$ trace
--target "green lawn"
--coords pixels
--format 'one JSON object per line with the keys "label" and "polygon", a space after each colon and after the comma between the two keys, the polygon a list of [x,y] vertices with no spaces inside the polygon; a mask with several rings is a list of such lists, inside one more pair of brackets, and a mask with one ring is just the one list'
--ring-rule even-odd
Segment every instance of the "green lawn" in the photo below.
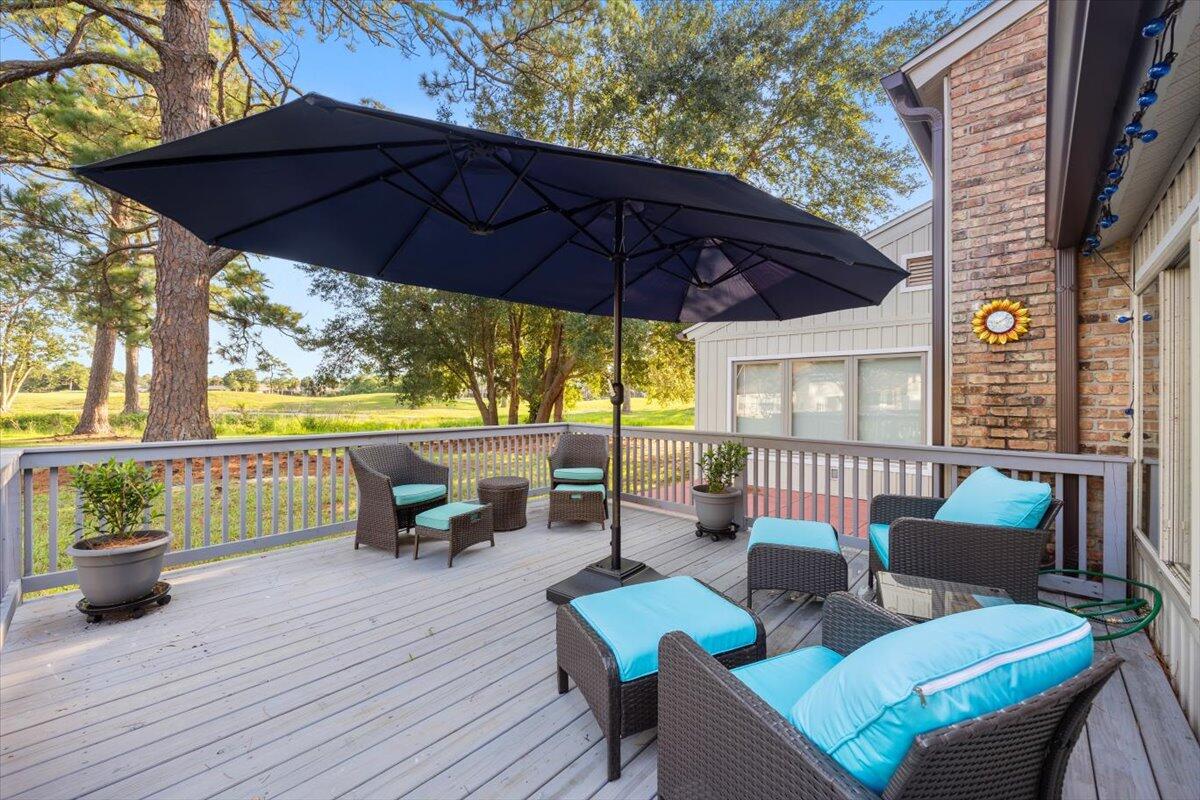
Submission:
{"label": "green lawn", "polygon": [[[473,426],[482,423],[474,404],[465,400],[413,409],[398,406],[390,392],[314,398],[222,390],[209,391],[209,405],[218,436],[274,436],[378,430]],[[28,446],[77,443],[95,439],[70,436],[83,398],[82,391],[19,394],[12,412],[0,416],[0,441],[6,446]],[[623,418],[630,425],[692,428],[694,417],[692,405],[656,405],[641,399],[633,399],[633,411]],[[124,397],[115,391],[110,398],[114,431],[113,441],[139,439],[145,415],[120,415]],[[583,401],[567,411],[566,419],[573,422],[606,423],[612,418],[608,400]]]}

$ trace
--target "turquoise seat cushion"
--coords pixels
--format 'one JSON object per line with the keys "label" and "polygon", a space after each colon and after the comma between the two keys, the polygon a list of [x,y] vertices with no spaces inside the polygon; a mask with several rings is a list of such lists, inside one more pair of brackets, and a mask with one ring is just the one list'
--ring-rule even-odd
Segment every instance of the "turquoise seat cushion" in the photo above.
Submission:
{"label": "turquoise seat cushion", "polygon": [[786,719],[790,714],[791,709],[808,688],[842,660],[842,655],[823,646],[808,647],[733,669],[731,673],[740,680]]}
{"label": "turquoise seat cushion", "polygon": [[883,523],[873,523],[868,526],[868,537],[872,547],[878,556],[884,568],[887,569],[889,564],[889,550],[888,552],[890,525]]}
{"label": "turquoise seat cushion", "polygon": [[424,511],[418,514],[415,519],[416,524],[424,527],[442,530],[450,530],[450,518],[482,509],[484,505],[464,502],[454,502]]}
{"label": "turquoise seat cushion", "polygon": [[827,550],[836,553],[840,553],[836,531],[827,523],[766,517],[758,517],[753,524],[748,545],[748,549],[758,544],[769,544]]}
{"label": "turquoise seat cushion", "polygon": [[599,481],[603,479],[604,475],[603,469],[592,467],[577,467],[575,468],[561,468],[553,470],[553,478],[562,480],[583,481]]}
{"label": "turquoise seat cushion", "polygon": [[556,487],[553,491],[574,494],[582,492],[597,492],[606,497],[606,487],[602,484],[574,484],[569,486],[565,485]]}
{"label": "turquoise seat cushion", "polygon": [[937,520],[1032,529],[1038,526],[1051,503],[1051,487],[1045,483],[1012,479],[989,467],[983,467],[975,471],[960,484],[934,515]]}
{"label": "turquoise seat cushion", "polygon": [[627,586],[574,599],[570,604],[610,648],[618,665],[620,681],[629,681],[658,672],[658,643],[666,633],[677,630],[686,633],[705,651],[713,655],[754,644],[758,635],[754,619],[746,610],[722,597],[693,578],[677,576],[661,580]]}
{"label": "turquoise seat cushion", "polygon": [[392,488],[393,496],[397,506],[404,506],[434,500],[445,496],[447,492],[446,486],[438,484],[403,484]]}
{"label": "turquoise seat cushion", "polygon": [[995,711],[1027,699],[1066,680],[1090,666],[1094,654],[1090,623],[1064,610],[1021,604],[984,608],[951,615],[886,634],[854,651],[815,682],[791,708],[790,720],[807,737],[871,790],[881,793],[917,735]]}

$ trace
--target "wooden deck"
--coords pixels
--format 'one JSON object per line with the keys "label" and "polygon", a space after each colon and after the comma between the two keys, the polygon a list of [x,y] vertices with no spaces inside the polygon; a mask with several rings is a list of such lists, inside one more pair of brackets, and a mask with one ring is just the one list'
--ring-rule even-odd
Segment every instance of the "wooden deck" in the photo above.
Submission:
{"label": "wooden deck", "polygon": [[[446,569],[441,543],[432,543],[420,561],[353,546],[346,537],[172,572],[175,602],[140,619],[90,625],[73,609],[76,593],[32,601],[18,609],[0,664],[0,793],[5,798],[164,798],[489,797],[652,798],[657,790],[654,731],[623,740],[624,777],[608,785],[601,734],[577,689],[559,697],[554,680],[554,607],[544,600],[544,587],[606,552],[607,534],[590,525],[544,529],[544,506],[532,506],[529,528],[497,535],[497,548],[475,547]],[[1144,636],[1117,642],[1128,662],[1100,697],[1072,764],[1069,798],[1193,798],[1200,783],[1200,752]],[[626,507],[625,550],[666,572],[691,574],[737,597],[744,595],[744,541],[715,543],[697,539],[685,518]],[[820,602],[760,591],[755,604],[767,627],[772,654],[820,641]],[[852,579],[860,585],[867,558],[859,552],[851,559]]]}

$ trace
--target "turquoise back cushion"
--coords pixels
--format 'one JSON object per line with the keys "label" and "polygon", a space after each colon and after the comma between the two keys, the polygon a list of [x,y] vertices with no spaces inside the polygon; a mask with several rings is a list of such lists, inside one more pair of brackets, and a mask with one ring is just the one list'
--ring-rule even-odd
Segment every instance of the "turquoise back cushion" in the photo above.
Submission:
{"label": "turquoise back cushion", "polygon": [[935,515],[936,520],[1033,529],[1037,527],[1051,502],[1050,485],[1039,482],[1016,480],[1003,475],[994,468],[984,467],[976,470],[957,487]]}
{"label": "turquoise back cushion", "polygon": [[807,737],[871,790],[881,793],[918,735],[998,710],[1031,697],[1066,680],[1090,666],[1094,652],[1090,623],[1065,611],[1030,605],[1007,605],[958,613],[897,631],[870,642],[847,656],[808,689],[791,709],[791,721]]}

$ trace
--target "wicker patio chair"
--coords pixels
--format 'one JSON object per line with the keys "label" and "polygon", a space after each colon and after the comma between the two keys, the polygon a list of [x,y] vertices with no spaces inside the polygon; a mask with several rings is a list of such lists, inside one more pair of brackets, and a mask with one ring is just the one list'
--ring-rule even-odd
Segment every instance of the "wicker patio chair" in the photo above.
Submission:
{"label": "wicker patio chair", "polygon": [[[661,639],[659,663],[658,793],[665,800],[790,800],[935,798],[1060,799],[1067,763],[1095,697],[1122,661],[1112,653],[1099,657],[1086,671],[1025,701],[979,717],[917,736],[907,755],[880,796],[865,787],[727,669],[683,634],[675,631]],[[826,601],[822,624],[824,645],[844,655],[876,637],[912,623],[845,593],[834,593]]]}
{"label": "wicker patio chair", "polygon": [[1032,529],[942,521],[933,518],[946,499],[881,494],[871,501],[870,524],[889,524],[888,561],[886,567],[873,545],[869,547],[869,583],[873,585],[875,572],[886,569],[890,572],[1004,589],[1016,602],[1033,603],[1038,600],[1038,575],[1047,541],[1062,505],[1061,500],[1052,500],[1037,528]]}
{"label": "wicker patio chair", "polygon": [[[351,448],[349,454],[359,492],[359,498],[355,542],[356,550],[362,544],[393,551],[395,558],[399,555],[401,528],[406,532],[413,526],[416,514],[447,502],[449,487],[449,468],[424,460],[406,445],[376,445]],[[438,484],[446,486],[447,494],[437,498],[404,506],[397,506],[393,492],[394,487],[414,483]]]}
{"label": "wicker patio chair", "polygon": [[[621,775],[620,740],[624,737],[654,727],[658,720],[658,676],[655,672],[623,683],[613,649],[569,603],[558,606],[556,622],[556,640],[558,692],[564,695],[569,689],[569,680],[573,678],[592,711],[606,740],[609,781],[616,781]],[[752,644],[723,652],[713,657],[714,663],[730,668],[762,660],[766,651],[766,634],[762,621],[750,610],[756,629],[756,639]],[[720,597],[736,606],[735,601],[710,586],[703,584]]]}
{"label": "wicker patio chair", "polygon": [[[608,437],[600,434],[564,434],[559,439],[554,450],[548,458],[551,474],[552,487],[562,484],[608,484],[609,454]],[[569,478],[553,477],[556,469],[596,468],[601,470],[601,478]]]}

